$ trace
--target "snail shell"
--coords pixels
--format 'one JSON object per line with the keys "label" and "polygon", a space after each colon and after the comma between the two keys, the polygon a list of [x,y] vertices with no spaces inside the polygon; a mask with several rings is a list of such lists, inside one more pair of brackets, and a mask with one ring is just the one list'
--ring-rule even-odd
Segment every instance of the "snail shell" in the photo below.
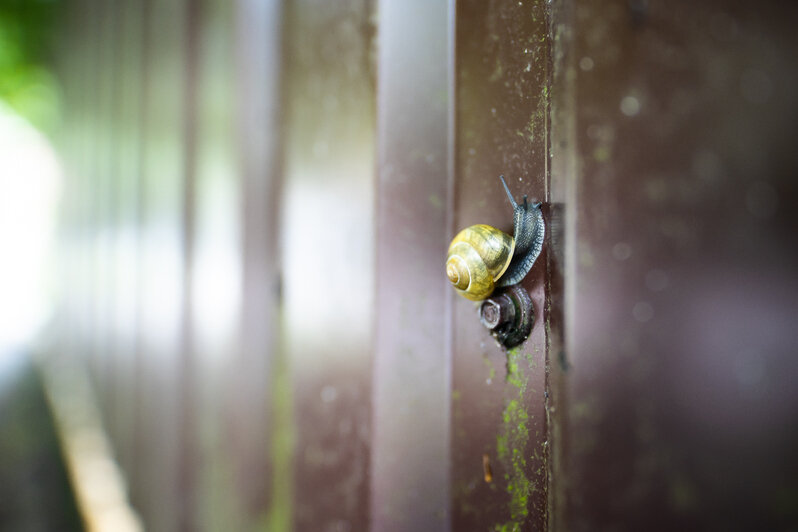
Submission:
{"label": "snail shell", "polygon": [[520,204],[515,201],[503,177],[499,176],[513,208],[514,216],[514,236],[509,235],[496,228],[482,224],[471,226],[458,233],[450,245],[447,258],[446,271],[450,281],[461,295],[472,300],[481,300],[490,296],[496,286],[505,287],[518,283],[527,275],[542,250],[545,229],[540,203],[528,203],[526,195]]}
{"label": "snail shell", "polygon": [[456,235],[449,247],[446,266],[447,276],[458,292],[465,297],[472,300],[481,300],[487,298],[493,291],[496,282],[505,272],[510,264],[515,246],[515,241],[513,237],[489,225],[479,224],[468,227]]}

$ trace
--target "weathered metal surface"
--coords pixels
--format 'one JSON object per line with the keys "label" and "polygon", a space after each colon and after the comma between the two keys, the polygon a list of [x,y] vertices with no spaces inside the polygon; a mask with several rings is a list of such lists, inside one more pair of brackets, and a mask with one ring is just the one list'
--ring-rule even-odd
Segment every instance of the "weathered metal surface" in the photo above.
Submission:
{"label": "weathered metal surface", "polygon": [[565,358],[557,367],[555,415],[562,429],[555,453],[560,455],[552,474],[557,528],[574,530],[785,529],[798,522],[797,401],[794,317],[796,313],[795,176],[798,165],[792,145],[798,109],[794,22],[798,13],[790,3],[708,2],[586,2],[562,3],[555,19],[556,67],[564,70],[555,87],[553,160],[557,161],[551,183],[559,183],[554,201],[566,210],[563,250],[565,287]]}
{"label": "weathered metal surface", "polygon": [[[505,353],[479,322],[478,305],[459,299],[453,301],[452,400],[452,528],[488,530],[496,528],[545,529],[546,449],[544,398],[546,357],[545,250],[522,284],[530,293],[537,318],[530,337],[522,346]],[[547,112],[548,106],[548,54],[546,7],[544,2],[474,2],[459,2],[457,13],[456,132],[457,136],[454,223],[453,230],[476,223],[486,223],[512,233],[513,210],[497,176],[503,174],[516,199],[526,194],[532,200],[547,202],[548,164]],[[492,471],[492,483],[484,479],[483,455],[487,455]]]}

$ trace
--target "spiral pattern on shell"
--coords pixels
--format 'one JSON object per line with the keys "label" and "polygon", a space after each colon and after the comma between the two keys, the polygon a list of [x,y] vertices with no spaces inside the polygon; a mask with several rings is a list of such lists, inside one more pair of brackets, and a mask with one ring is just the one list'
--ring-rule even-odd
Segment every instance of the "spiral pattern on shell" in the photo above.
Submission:
{"label": "spiral pattern on shell", "polygon": [[462,296],[472,300],[482,300],[489,296],[494,289],[496,280],[505,272],[512,258],[515,245],[513,237],[491,226],[480,224],[463,229],[451,242],[448,252],[446,270],[449,280]]}

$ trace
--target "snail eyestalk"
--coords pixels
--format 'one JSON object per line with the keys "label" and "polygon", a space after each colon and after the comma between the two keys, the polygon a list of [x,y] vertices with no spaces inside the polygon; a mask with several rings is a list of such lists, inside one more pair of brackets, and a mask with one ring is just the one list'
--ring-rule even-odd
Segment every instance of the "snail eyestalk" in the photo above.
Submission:
{"label": "snail eyestalk", "polygon": [[500,179],[508,197],[514,209],[516,209],[518,205],[517,204],[505,180],[503,174],[502,176],[501,174]]}

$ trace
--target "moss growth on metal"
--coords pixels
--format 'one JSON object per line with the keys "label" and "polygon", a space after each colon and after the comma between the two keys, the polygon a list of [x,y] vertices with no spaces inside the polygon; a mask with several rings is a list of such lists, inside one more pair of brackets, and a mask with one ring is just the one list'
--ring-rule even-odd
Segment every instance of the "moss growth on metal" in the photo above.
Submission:
{"label": "moss growth on metal", "polygon": [[261,521],[260,529],[275,532],[292,530],[294,480],[293,475],[293,450],[295,437],[293,423],[293,409],[291,376],[284,348],[280,349],[274,359],[272,383],[272,421],[271,460],[273,467],[272,485],[271,489],[272,497],[271,504],[267,514]]}
{"label": "moss growth on metal", "polygon": [[483,357],[483,361],[488,371],[488,375],[486,379],[486,384],[492,384],[496,376],[496,369],[492,361],[487,356]]}
{"label": "moss growth on metal", "polygon": [[509,521],[495,526],[494,530],[501,532],[519,530],[529,515],[531,496],[537,488],[527,474],[528,466],[527,457],[529,438],[529,414],[527,410],[525,397],[527,386],[527,378],[522,367],[523,361],[530,362],[531,355],[524,356],[518,347],[507,352],[507,371],[506,382],[512,393],[502,413],[502,427],[497,439],[497,455],[503,466],[507,493],[509,497]]}

